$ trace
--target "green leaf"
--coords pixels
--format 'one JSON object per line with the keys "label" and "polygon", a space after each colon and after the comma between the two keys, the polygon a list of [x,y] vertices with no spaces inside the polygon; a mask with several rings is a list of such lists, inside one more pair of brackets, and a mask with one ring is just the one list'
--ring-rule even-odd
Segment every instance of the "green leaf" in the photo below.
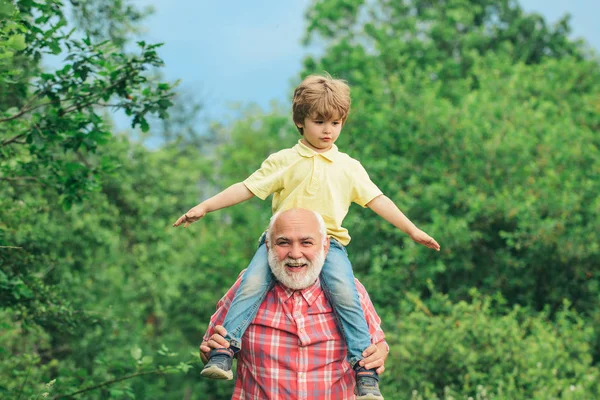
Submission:
{"label": "green leaf", "polygon": [[111,397],[118,398],[119,398],[126,394],[125,390],[113,387],[108,389],[109,392]]}
{"label": "green leaf", "polygon": [[147,121],[144,117],[141,117],[140,120],[140,127],[143,133],[144,132],[148,132],[150,127]]}
{"label": "green leaf", "polygon": [[9,47],[16,51],[20,51],[24,50],[27,46],[25,39],[25,36],[20,34],[16,34],[16,35],[11,36],[6,43],[8,47]]}
{"label": "green leaf", "polygon": [[141,348],[137,347],[135,347],[130,350],[130,352],[131,356],[136,360],[140,360],[142,356],[142,352]]}
{"label": "green leaf", "polygon": [[58,42],[54,41],[49,43],[48,46],[50,48],[51,52],[51,54],[56,55],[60,54],[62,50],[60,45]]}
{"label": "green leaf", "polygon": [[192,368],[192,365],[191,365],[187,363],[182,362],[176,367],[180,370],[185,374],[186,373]]}
{"label": "green leaf", "polygon": [[0,1],[0,16],[11,16],[16,10],[15,6],[13,5],[11,1],[1,0]]}
{"label": "green leaf", "polygon": [[153,361],[153,357],[151,356],[143,356],[140,361],[140,363],[145,365],[152,364]]}

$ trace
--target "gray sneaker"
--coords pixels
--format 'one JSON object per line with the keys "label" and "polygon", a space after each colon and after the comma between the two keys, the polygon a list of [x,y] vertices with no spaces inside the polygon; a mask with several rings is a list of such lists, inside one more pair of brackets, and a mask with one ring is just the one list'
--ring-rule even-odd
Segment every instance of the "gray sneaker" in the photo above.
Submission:
{"label": "gray sneaker", "polygon": [[226,380],[232,380],[233,378],[232,367],[234,352],[227,348],[220,348],[211,350],[208,363],[206,364],[201,372],[201,375],[211,379]]}
{"label": "gray sneaker", "polygon": [[356,400],[382,400],[384,399],[380,392],[378,385],[379,378],[377,373],[372,369],[368,370],[363,367],[358,367],[355,369],[356,383],[355,390]]}

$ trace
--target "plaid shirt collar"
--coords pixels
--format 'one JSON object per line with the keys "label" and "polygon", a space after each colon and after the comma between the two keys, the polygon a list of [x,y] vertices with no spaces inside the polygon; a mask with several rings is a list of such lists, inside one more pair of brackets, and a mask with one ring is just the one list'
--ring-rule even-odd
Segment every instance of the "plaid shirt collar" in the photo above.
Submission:
{"label": "plaid shirt collar", "polygon": [[339,153],[338,147],[334,143],[331,148],[331,149],[326,152],[322,153],[318,153],[308,147],[299,140],[297,144],[293,147],[301,157],[311,158],[319,155],[333,163],[336,159]]}
{"label": "plaid shirt collar", "polygon": [[289,298],[293,296],[295,292],[299,292],[308,304],[309,307],[313,305],[317,298],[322,294],[322,290],[319,278],[312,285],[304,289],[300,290],[295,290],[285,287],[281,283],[277,282],[275,286],[274,286],[276,294],[282,303],[285,303]]}

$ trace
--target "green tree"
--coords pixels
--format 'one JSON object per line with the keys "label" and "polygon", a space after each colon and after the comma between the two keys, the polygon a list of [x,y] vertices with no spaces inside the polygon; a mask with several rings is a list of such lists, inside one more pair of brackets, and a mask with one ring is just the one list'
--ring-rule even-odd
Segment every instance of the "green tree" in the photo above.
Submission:
{"label": "green tree", "polygon": [[[6,63],[7,70],[13,72],[0,82],[6,92],[15,94],[8,104],[3,105],[0,115],[0,128],[2,159],[0,165],[1,179],[10,182],[34,180],[63,194],[63,205],[68,206],[94,188],[96,175],[110,170],[112,166],[104,160],[91,157],[98,146],[106,143],[111,133],[100,113],[101,108],[121,109],[132,118],[132,127],[140,126],[142,130],[148,130],[147,116],[154,113],[166,118],[166,109],[171,105],[172,85],[149,80],[146,72],[148,68],[163,65],[155,50],[159,46],[138,42],[139,54],[125,54],[108,42],[94,43],[88,38],[80,40],[72,38],[73,34],[62,29],[67,25],[59,1],[41,3],[19,1],[18,7],[6,2],[5,13],[11,17],[2,21],[2,27],[8,38],[5,43],[4,54],[10,54],[10,49],[20,46],[18,63]],[[64,54],[65,63],[54,72],[42,71],[38,63],[43,54]]]}
{"label": "green tree", "polygon": [[154,11],[151,6],[141,9],[136,6],[136,2],[131,0],[70,0],[71,19],[77,28],[92,38],[99,41],[108,40],[113,44],[121,48],[128,44],[134,36],[140,33],[141,22]]}
{"label": "green tree", "polygon": [[[599,162],[598,147],[600,74],[597,60],[568,38],[568,20],[550,28],[540,17],[524,13],[516,2],[452,1],[373,2],[320,0],[308,12],[308,37],[319,36],[327,48],[322,57],[306,59],[304,74],[326,70],[351,82],[354,108],[339,140],[340,149],[361,160],[377,184],[417,223],[442,243],[441,254],[422,249],[368,210],[352,208],[345,224],[354,238],[348,249],[358,277],[365,283],[381,315],[392,350],[383,379],[384,395],[396,399],[432,399],[597,398],[600,345],[598,301]],[[208,216],[188,229],[172,229],[171,224],[185,210],[253,172],[269,154],[298,141],[287,104],[265,112],[253,106],[241,107],[234,122],[193,125],[200,108],[184,94],[174,97],[172,87],[159,81],[157,49],[142,42],[135,51],[130,39],[144,13],[127,1],[71,1],[73,20],[66,21],[64,3],[23,0],[0,6],[0,90],[0,165],[0,396],[10,398],[56,397],[74,394],[73,398],[230,398],[232,384],[199,379],[197,348],[215,303],[248,263],[271,213],[269,202],[255,199]],[[130,139],[138,133],[117,134],[105,112],[114,106],[130,112],[133,126],[149,130],[138,139],[157,141],[151,150]],[[55,70],[42,70],[41,56],[55,51],[68,58]],[[171,103],[169,120],[156,122]],[[107,99],[97,94],[115,89]]]}
{"label": "green tree", "polygon": [[[535,64],[549,58],[575,57],[580,60],[584,55],[582,44],[569,40],[570,29],[568,16],[563,18],[552,28],[540,15],[525,13],[516,0],[451,0],[445,1],[413,0],[409,1],[317,0],[307,12],[308,27],[305,42],[309,42],[316,37],[327,45],[327,50],[318,65],[310,57],[306,62],[307,72],[336,65],[335,72],[349,79],[355,84],[361,86],[362,79],[378,79],[380,84],[371,88],[373,81],[363,86],[374,92],[417,71],[429,71],[431,80],[441,82],[440,94],[458,101],[464,92],[461,80],[470,76],[475,56],[495,52],[502,53],[516,63]],[[475,79],[471,86],[478,86]]]}
{"label": "green tree", "polygon": [[[108,109],[120,109],[131,117],[132,126],[148,130],[148,116],[153,114],[165,118],[173,96],[173,85],[156,80],[148,71],[163,65],[157,53],[158,45],[141,42],[129,53],[107,41],[97,41],[98,34],[87,36],[69,30],[61,1],[36,1],[0,2],[0,89],[3,95],[0,101],[0,227],[0,320],[6,335],[0,344],[0,353],[11,356],[1,362],[0,392],[9,397],[34,397],[49,389],[64,394],[81,389],[85,382],[113,381],[128,372],[135,374],[150,366],[151,358],[134,357],[128,353],[145,324],[120,341],[106,334],[118,322],[93,306],[102,304],[102,294],[87,290],[97,277],[92,273],[100,260],[109,261],[111,250],[119,249],[119,224],[110,218],[119,216],[119,208],[111,208],[102,195],[111,193],[111,179],[135,148],[126,141],[122,143],[111,134],[112,126],[105,116]],[[64,57],[61,66],[53,70],[42,69],[41,59],[47,55]],[[158,374],[173,370],[187,371],[191,365],[183,359],[178,367],[158,367]],[[94,228],[80,224],[89,217]],[[172,353],[162,349],[163,358]],[[93,369],[90,360],[101,366]],[[160,351],[160,345],[156,345],[152,352]]]}
{"label": "green tree", "polygon": [[598,198],[599,184],[598,121],[599,66],[596,57],[586,54],[583,44],[569,40],[568,17],[550,28],[538,15],[524,13],[515,1],[373,2],[325,0],[316,2],[308,12],[308,39],[317,35],[327,46],[321,59],[307,58],[304,74],[324,70],[351,82],[354,107],[340,140],[340,147],[363,161],[375,182],[417,223],[438,239],[442,246],[441,255],[416,247],[390,226],[374,218],[352,213],[346,222],[355,239],[349,248],[359,275],[368,273],[369,287],[380,304],[394,304],[407,289],[420,288],[426,294],[425,281],[431,277],[439,289],[461,300],[473,285],[488,293],[502,292],[508,300],[541,309],[546,303],[557,307],[568,297],[579,310],[592,311],[599,295],[597,267],[600,245],[596,233],[600,227]]}

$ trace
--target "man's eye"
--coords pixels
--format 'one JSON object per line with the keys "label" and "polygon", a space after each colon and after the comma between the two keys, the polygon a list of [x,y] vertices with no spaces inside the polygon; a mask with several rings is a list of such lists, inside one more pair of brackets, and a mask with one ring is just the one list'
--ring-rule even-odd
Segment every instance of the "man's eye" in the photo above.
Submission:
{"label": "man's eye", "polygon": [[314,245],[312,244],[314,243],[307,241],[303,242],[303,245],[308,246]]}
{"label": "man's eye", "polygon": [[281,242],[276,244],[278,245],[276,246],[284,247],[289,245],[289,243],[285,242]]}

